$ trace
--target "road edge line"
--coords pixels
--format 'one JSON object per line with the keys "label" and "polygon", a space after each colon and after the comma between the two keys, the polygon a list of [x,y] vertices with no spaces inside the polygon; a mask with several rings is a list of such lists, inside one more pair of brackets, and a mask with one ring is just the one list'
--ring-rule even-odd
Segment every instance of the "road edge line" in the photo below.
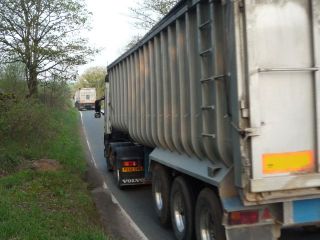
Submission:
{"label": "road edge line", "polygon": [[85,129],[83,119],[82,112],[80,112],[80,116],[82,124],[82,126],[85,137],[86,142],[89,149],[91,159],[90,159],[93,164],[96,169],[97,167],[96,162],[92,152],[91,146],[88,140],[87,136],[86,127]]}

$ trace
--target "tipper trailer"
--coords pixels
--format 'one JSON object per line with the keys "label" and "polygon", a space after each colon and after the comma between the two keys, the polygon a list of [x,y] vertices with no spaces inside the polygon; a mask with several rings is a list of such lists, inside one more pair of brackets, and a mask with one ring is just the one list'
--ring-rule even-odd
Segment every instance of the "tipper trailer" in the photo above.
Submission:
{"label": "tipper trailer", "polygon": [[319,132],[320,120],[320,0],[182,0],[135,46],[108,66],[108,72],[105,105],[105,152],[109,170],[113,171],[118,186],[142,184],[152,180],[153,203],[162,225],[172,224],[176,239],[255,239],[264,240],[277,239],[280,235],[280,228],[298,225],[317,225],[320,221],[320,166],[319,162],[320,136]]}
{"label": "tipper trailer", "polygon": [[74,101],[75,99],[75,107],[79,109],[77,110],[89,109],[93,109],[95,108],[96,94],[96,88],[78,88],[80,89],[75,92]]}

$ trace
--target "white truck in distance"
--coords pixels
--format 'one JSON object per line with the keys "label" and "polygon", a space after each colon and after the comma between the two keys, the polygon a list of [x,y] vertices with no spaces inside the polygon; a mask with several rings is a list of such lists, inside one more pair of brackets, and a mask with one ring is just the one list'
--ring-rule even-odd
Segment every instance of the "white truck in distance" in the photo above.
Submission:
{"label": "white truck in distance", "polygon": [[94,88],[81,88],[75,92],[74,101],[75,99],[75,107],[79,109],[77,110],[92,109],[90,110],[94,109],[95,105],[96,97],[96,89]]}

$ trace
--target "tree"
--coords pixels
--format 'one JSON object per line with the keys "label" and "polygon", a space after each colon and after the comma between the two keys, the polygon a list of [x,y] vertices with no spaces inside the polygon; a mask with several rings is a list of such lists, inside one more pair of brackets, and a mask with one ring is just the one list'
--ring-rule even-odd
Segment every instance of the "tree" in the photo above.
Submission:
{"label": "tree", "polygon": [[136,35],[134,35],[131,39],[126,45],[123,50],[123,52],[124,52],[130,49],[134,46],[141,40],[142,36],[138,34]]}
{"label": "tree", "polygon": [[53,74],[53,75],[64,74],[66,78],[70,77],[71,67],[86,63],[88,57],[96,51],[87,46],[88,40],[80,36],[80,31],[84,29],[88,29],[88,19],[90,15],[86,8],[83,0],[0,0],[0,55],[2,63],[13,63],[20,62],[24,64],[25,68],[25,76],[28,88],[28,96],[37,96],[38,90],[39,78]]}
{"label": "tree", "polygon": [[151,29],[163,16],[167,14],[170,10],[179,0],[140,0],[137,5],[136,7],[130,8],[129,7],[130,15],[135,21],[133,22],[134,26],[138,29],[146,30],[146,31]]}
{"label": "tree", "polygon": [[97,92],[97,98],[101,98],[104,94],[105,84],[105,77],[107,73],[107,71],[105,67],[92,67],[88,69],[81,75],[80,74],[79,80],[75,85],[75,90],[80,89],[78,88],[89,87],[96,88]]}

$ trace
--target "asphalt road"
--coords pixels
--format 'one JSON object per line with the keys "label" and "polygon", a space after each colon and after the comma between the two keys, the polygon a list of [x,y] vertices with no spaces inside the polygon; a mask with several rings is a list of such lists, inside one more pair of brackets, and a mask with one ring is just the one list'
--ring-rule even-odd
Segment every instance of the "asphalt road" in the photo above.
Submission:
{"label": "asphalt road", "polygon": [[93,158],[99,171],[105,176],[105,180],[109,189],[122,207],[149,240],[175,240],[174,236],[171,230],[162,228],[159,224],[153,209],[152,203],[151,186],[142,186],[123,190],[119,190],[114,183],[114,181],[112,173],[108,172],[106,168],[106,164],[103,152],[104,147],[103,144],[103,135],[104,131],[103,122],[103,118],[95,120],[93,111],[81,111],[84,126],[85,134],[89,143]]}
{"label": "asphalt road", "polygon": [[[141,230],[145,237],[151,240],[175,240],[172,230],[163,228],[159,224],[158,220],[154,212],[152,204],[151,186],[142,186],[123,190],[119,190],[114,183],[114,181],[112,173],[107,172],[105,159],[103,152],[104,147],[103,144],[103,134],[104,130],[103,123],[103,118],[95,120],[93,111],[82,111],[82,119],[83,125],[94,163],[98,169],[103,175],[107,184],[109,189],[122,207],[129,216],[135,223],[137,227]],[[320,240],[320,230],[315,232],[304,231],[303,229],[299,228],[287,229],[283,230],[281,240]]]}

